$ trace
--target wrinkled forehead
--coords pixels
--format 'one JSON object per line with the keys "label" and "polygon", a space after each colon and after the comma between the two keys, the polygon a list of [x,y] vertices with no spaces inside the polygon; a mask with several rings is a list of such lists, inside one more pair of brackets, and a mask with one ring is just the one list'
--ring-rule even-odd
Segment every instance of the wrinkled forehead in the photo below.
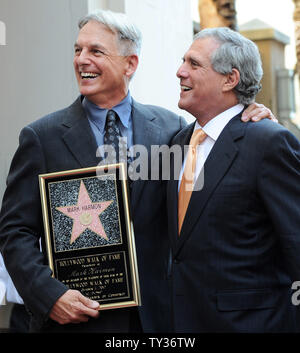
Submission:
{"label": "wrinkled forehead", "polygon": [[118,51],[118,40],[117,33],[113,31],[108,27],[103,24],[93,20],[91,20],[84,25],[79,31],[75,44],[79,46],[100,46],[105,47],[110,50]]}
{"label": "wrinkled forehead", "polygon": [[211,58],[211,56],[215,51],[216,49],[220,47],[221,43],[216,40],[212,37],[204,37],[206,38],[201,38],[194,40],[187,52],[186,51],[185,57],[188,56],[194,56],[204,58]]}

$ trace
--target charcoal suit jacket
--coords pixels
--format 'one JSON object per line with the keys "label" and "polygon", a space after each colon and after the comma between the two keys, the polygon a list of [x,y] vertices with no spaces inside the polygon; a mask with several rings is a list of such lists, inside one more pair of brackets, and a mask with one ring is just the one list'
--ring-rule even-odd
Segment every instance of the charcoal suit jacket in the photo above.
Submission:
{"label": "charcoal suit jacket", "polygon": [[[292,294],[291,287],[292,283],[300,279],[300,144],[296,137],[283,127],[266,119],[258,123],[242,123],[239,114],[227,124],[212,148],[197,182],[203,182],[201,189],[193,192],[182,227],[180,236],[178,236],[177,214],[178,200],[178,182],[175,177],[168,184],[168,217],[171,254],[169,266],[169,278],[173,308],[173,327],[176,332],[291,332],[297,330],[296,308],[291,301]],[[194,126],[190,125],[185,128],[173,139],[172,144],[188,145]]]}
{"label": "charcoal suit jacket", "polygon": [[[62,283],[51,277],[51,272],[45,260],[46,255],[39,252],[39,240],[44,234],[38,179],[39,174],[96,166],[100,162],[96,156],[97,145],[81,103],[82,97],[78,98],[72,105],[62,110],[48,115],[24,128],[21,133],[19,147],[13,159],[7,181],[7,187],[3,200],[0,219],[0,246],[6,265],[15,285],[32,317],[32,326],[34,330],[51,330],[61,328],[48,318],[49,312],[56,301],[68,288]],[[152,181],[137,180],[131,183],[131,211],[134,227],[141,291],[142,306],[138,309],[144,332],[166,331],[168,306],[164,305],[166,284],[163,269],[166,264],[165,252],[167,248],[165,198],[165,191],[160,180]],[[148,105],[142,105],[133,100],[132,113],[134,144],[144,145],[149,152],[152,145],[168,144],[173,136],[185,125],[185,120],[162,108]],[[123,309],[102,311],[98,319],[91,319],[86,323],[64,326],[63,330],[110,332],[130,332],[130,313],[132,309]]]}

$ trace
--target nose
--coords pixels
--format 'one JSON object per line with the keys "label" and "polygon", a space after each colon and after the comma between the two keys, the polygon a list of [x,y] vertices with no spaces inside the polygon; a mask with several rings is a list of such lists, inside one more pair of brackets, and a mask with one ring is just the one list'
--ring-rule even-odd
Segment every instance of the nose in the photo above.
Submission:
{"label": "nose", "polygon": [[85,65],[90,63],[88,52],[84,49],[82,49],[75,57],[75,59],[79,65]]}
{"label": "nose", "polygon": [[179,68],[177,71],[176,76],[179,78],[187,78],[188,76],[188,72],[185,68],[185,63],[183,63]]}

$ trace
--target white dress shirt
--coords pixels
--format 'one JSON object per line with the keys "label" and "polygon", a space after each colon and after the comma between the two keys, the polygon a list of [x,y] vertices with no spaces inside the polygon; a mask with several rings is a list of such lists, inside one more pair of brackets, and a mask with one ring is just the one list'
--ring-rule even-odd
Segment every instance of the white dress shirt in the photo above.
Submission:
{"label": "white dress shirt", "polygon": [[23,300],[22,299],[18,293],[13,283],[11,278],[8,273],[5,267],[3,259],[1,253],[0,255],[0,305],[5,305],[7,301],[8,302],[14,303],[23,304]]}
{"label": "white dress shirt", "polygon": [[[212,119],[203,127],[196,121],[194,131],[201,128],[205,132],[207,136],[205,140],[201,144],[197,150],[197,160],[195,170],[195,180],[197,179],[204,164],[210,152],[219,136],[224,128],[232,118],[238,114],[244,109],[244,105],[238,104],[234,106],[221,113]],[[185,159],[180,173],[178,187],[178,192],[179,190],[180,184],[183,172],[185,165],[186,159]]]}

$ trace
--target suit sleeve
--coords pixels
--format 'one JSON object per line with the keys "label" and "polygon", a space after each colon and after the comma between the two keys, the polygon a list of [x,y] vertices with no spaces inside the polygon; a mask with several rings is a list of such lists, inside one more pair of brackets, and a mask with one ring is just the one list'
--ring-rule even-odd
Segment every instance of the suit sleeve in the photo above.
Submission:
{"label": "suit sleeve", "polygon": [[279,238],[280,243],[284,255],[284,259],[288,266],[293,281],[300,280],[300,144],[296,137],[286,130],[277,130],[271,137],[265,147],[263,158],[258,179],[259,190],[273,224],[275,233]]}
{"label": "suit sleeve", "polygon": [[41,208],[38,175],[46,172],[46,165],[41,143],[35,131],[29,127],[25,127],[20,134],[19,147],[13,159],[7,180],[7,188],[4,195],[0,217],[0,248],[8,271],[29,312],[39,321],[45,321],[53,305],[56,301],[67,289],[67,287],[55,279],[51,277],[51,270],[45,263],[44,255],[40,252],[40,239],[44,234]]}

